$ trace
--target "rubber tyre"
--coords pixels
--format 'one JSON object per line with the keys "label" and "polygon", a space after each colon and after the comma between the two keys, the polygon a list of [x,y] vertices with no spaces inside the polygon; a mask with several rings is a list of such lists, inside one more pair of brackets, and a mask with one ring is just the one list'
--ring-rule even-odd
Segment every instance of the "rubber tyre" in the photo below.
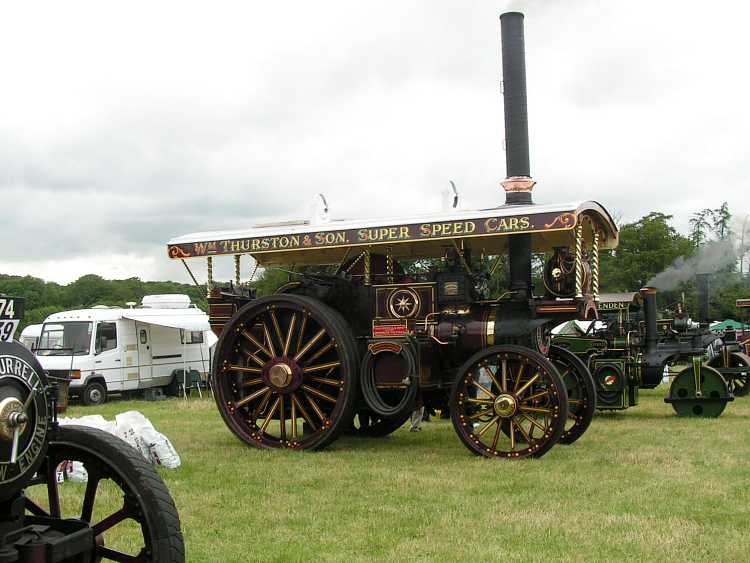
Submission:
{"label": "rubber tyre", "polygon": [[91,406],[101,405],[107,401],[107,392],[106,388],[101,382],[96,381],[87,384],[81,395],[81,398],[84,405]]}
{"label": "rubber tyre", "polygon": [[120,439],[101,430],[86,427],[70,425],[58,427],[50,442],[47,453],[47,460],[55,463],[59,460],[75,460],[77,454],[84,456],[105,468],[122,490],[132,496],[145,520],[149,531],[150,555],[147,560],[156,563],[183,563],[185,559],[185,548],[177,510],[169,490],[152,465],[146,462],[136,450]]}
{"label": "rubber tyre", "polygon": [[[6,342],[0,341],[0,355],[22,360],[29,365],[39,379],[41,387],[36,390],[37,395],[29,412],[33,423],[27,423],[27,428],[22,435],[33,435],[33,430],[42,420],[46,422],[47,429],[42,446],[37,454],[31,459],[29,464],[25,466],[11,478],[10,473],[6,473],[3,466],[3,481],[0,485],[0,501],[4,501],[17,495],[33,476],[44,460],[44,455],[48,440],[53,415],[45,398],[44,391],[50,388],[45,372],[38,360],[27,348],[16,341]],[[3,375],[0,378],[0,401],[9,397],[14,397],[25,402],[31,383],[20,383],[15,376]],[[10,460],[10,442],[2,442],[0,454],[4,466]]]}
{"label": "rubber tyre", "polygon": [[372,438],[380,438],[385,437],[401,428],[410,418],[411,412],[406,413],[396,418],[383,418],[376,414],[368,412],[365,408],[355,413],[355,417],[371,417],[366,427],[361,427],[361,420],[358,418],[359,426],[355,426],[353,417],[351,427],[347,429],[346,433],[357,437]]}
{"label": "rubber tyre", "polygon": [[175,374],[169,384],[163,387],[163,391],[166,396],[171,397],[179,397],[180,384],[177,375]]}
{"label": "rubber tyre", "polygon": [[[550,346],[549,359],[559,371],[568,390],[569,412],[579,417],[573,426],[564,431],[559,441],[560,444],[570,445],[579,439],[589,427],[593,419],[596,408],[596,389],[592,374],[584,362],[575,354],[558,346]],[[570,405],[571,395],[570,391],[574,400],[584,401],[578,405]],[[571,369],[569,381],[563,374],[566,368]],[[574,384],[571,390],[569,383]]]}
{"label": "rubber tyre", "polygon": [[360,366],[360,384],[361,396],[370,411],[381,418],[398,420],[404,417],[408,418],[414,410],[419,387],[416,351],[412,350],[410,341],[406,341],[401,353],[410,367],[411,384],[397,405],[393,406],[387,405],[377,392],[373,364],[375,357],[369,353],[365,353]]}

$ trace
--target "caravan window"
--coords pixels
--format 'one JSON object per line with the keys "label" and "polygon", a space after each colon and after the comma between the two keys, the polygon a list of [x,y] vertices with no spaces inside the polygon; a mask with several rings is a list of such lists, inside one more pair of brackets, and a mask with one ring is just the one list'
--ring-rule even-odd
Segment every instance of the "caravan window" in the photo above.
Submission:
{"label": "caravan window", "polygon": [[181,340],[182,344],[198,344],[203,343],[203,333],[199,331],[186,331],[181,329]]}
{"label": "caravan window", "polygon": [[106,352],[104,351],[112,350],[117,348],[117,338],[116,323],[112,322],[102,322],[97,325],[96,349],[97,353]]}

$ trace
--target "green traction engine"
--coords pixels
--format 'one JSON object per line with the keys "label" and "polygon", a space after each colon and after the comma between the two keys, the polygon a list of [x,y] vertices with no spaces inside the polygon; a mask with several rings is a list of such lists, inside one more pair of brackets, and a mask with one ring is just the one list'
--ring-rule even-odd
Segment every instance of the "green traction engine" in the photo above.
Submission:
{"label": "green traction engine", "polygon": [[638,390],[654,388],[663,381],[671,366],[687,364],[673,378],[665,402],[670,403],[679,416],[718,417],[733,398],[750,393],[750,359],[744,351],[735,331],[726,331],[722,336],[709,331],[708,313],[709,275],[697,275],[700,321],[696,322],[688,317],[680,303],[673,318],[657,319],[656,288],[644,288],[635,293],[602,294],[598,308],[601,320],[591,323],[586,332],[571,324],[553,338],[553,343],[574,353],[586,362],[590,369],[596,386],[597,410],[622,410],[638,404]]}

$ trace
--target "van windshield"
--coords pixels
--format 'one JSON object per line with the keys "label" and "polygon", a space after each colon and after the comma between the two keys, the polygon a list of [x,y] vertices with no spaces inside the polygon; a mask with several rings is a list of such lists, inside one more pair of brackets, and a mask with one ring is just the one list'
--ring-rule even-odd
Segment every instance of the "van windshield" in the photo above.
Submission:
{"label": "van windshield", "polygon": [[76,356],[89,354],[92,330],[92,322],[71,321],[73,322],[45,323],[42,330],[38,347],[37,355],[44,356],[65,355],[63,356],[72,355]]}

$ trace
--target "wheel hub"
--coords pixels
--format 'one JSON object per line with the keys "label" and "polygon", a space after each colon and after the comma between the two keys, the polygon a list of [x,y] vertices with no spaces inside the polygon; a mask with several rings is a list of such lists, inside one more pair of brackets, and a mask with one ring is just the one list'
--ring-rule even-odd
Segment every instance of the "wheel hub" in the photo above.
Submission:
{"label": "wheel hub", "polygon": [[18,399],[14,397],[9,397],[0,401],[0,440],[5,441],[12,441],[17,428],[20,435],[24,432],[26,425],[26,417],[24,409],[24,404]]}
{"label": "wheel hub", "polygon": [[270,382],[275,386],[279,388],[287,387],[292,380],[292,368],[284,362],[276,364],[270,368],[268,377]]}
{"label": "wheel hub", "polygon": [[495,400],[493,407],[496,414],[501,417],[508,418],[514,415],[517,410],[517,401],[515,397],[509,394],[499,394]]}
{"label": "wheel hub", "polygon": [[275,358],[264,367],[262,377],[266,385],[276,392],[288,394],[294,391],[302,385],[302,371],[300,367],[292,358],[286,357]]}

